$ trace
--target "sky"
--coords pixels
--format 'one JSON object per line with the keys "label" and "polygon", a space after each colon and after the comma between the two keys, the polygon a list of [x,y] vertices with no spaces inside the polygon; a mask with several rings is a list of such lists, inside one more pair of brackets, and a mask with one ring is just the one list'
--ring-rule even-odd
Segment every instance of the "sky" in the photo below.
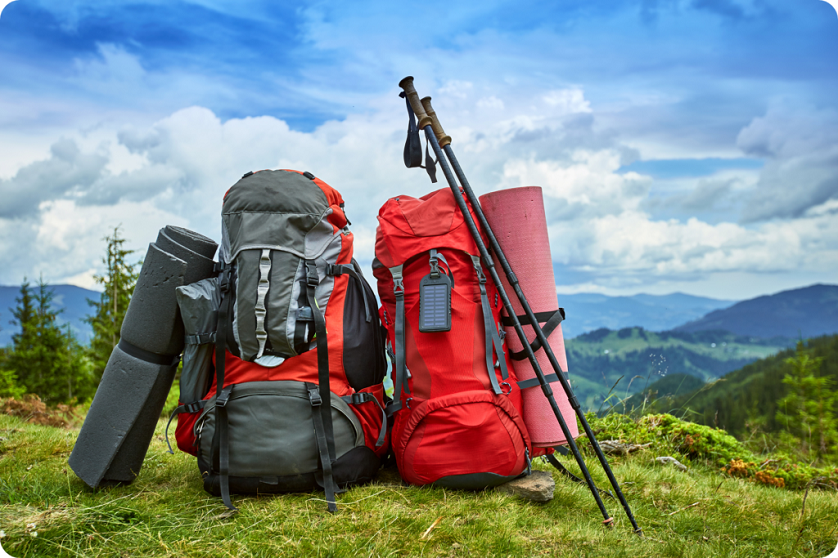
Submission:
{"label": "sky", "polygon": [[377,212],[387,199],[398,195],[420,196],[446,185],[432,184],[421,169],[405,169],[402,158],[408,116],[397,82],[411,74],[421,96],[429,95],[476,194],[533,184],[543,187],[558,294],[593,292],[613,295],[686,293],[722,299],[745,299],[818,283],[838,282],[838,12],[823,0],[643,0],[424,2],[420,5],[393,2],[162,0],[16,0],[0,13],[0,284],[17,285],[25,278],[95,288],[94,275],[103,271],[104,238],[118,226],[138,260],[165,224],[183,226],[219,240],[221,197],[246,171],[272,168],[308,170],[342,192],[356,241],[356,256],[371,278]]}

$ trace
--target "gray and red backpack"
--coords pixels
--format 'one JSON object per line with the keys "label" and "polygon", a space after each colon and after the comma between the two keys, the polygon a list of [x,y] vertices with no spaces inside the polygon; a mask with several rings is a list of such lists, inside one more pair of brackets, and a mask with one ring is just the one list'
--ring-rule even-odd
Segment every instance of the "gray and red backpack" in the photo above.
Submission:
{"label": "gray and red backpack", "polygon": [[206,491],[220,496],[231,509],[230,493],[273,493],[324,489],[330,512],[335,510],[335,494],[349,485],[372,480],[388,447],[383,380],[386,373],[385,334],[377,314],[375,297],[353,256],[353,239],[340,193],[310,173],[281,170],[248,173],[225,194],[222,211],[222,241],[217,268],[218,276],[176,289],[187,341],[181,378],[176,437],[179,449],[196,456]]}

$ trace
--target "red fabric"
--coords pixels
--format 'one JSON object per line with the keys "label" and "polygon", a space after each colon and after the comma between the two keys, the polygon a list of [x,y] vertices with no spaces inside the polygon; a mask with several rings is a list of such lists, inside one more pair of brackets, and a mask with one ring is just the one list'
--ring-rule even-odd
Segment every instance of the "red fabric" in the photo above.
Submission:
{"label": "red fabric", "polygon": [[[405,346],[406,364],[411,376],[408,382],[409,394],[401,394],[402,408],[395,414],[391,439],[402,477],[414,484],[427,484],[446,476],[484,472],[508,475],[521,473],[525,466],[525,450],[532,450],[528,434],[521,418],[521,395],[508,353],[505,358],[509,377],[504,381],[499,369],[487,370],[485,330],[478,279],[470,255],[480,255],[450,190],[442,189],[417,199],[402,195],[388,200],[380,210],[376,242],[376,259],[384,265],[373,268],[382,305],[380,313],[387,328],[390,344],[395,349],[395,299],[392,276],[388,268],[403,264],[405,299]],[[445,257],[455,282],[452,292],[452,327],[450,332],[419,333],[419,283],[430,272],[428,251],[435,248]],[[500,321],[501,302],[490,278],[485,285],[495,325]],[[496,396],[491,390],[490,372],[509,394]]]}
{"label": "red fabric", "polygon": [[421,485],[428,484],[447,476],[485,472],[506,476],[517,475],[526,467],[525,450],[531,444],[520,414],[505,396],[482,390],[457,393],[425,401],[417,405],[400,426],[400,431],[394,439],[394,450],[402,477],[410,483]]}

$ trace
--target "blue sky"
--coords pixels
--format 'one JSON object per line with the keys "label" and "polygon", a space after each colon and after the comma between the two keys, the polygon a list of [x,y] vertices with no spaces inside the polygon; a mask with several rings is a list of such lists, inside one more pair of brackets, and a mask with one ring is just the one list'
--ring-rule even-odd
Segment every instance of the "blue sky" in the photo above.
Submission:
{"label": "blue sky", "polygon": [[90,287],[101,266],[102,238],[117,224],[141,254],[163,224],[179,224],[218,239],[220,196],[245,171],[262,168],[298,168],[316,173],[343,193],[357,239],[357,256],[364,263],[371,261],[377,210],[392,195],[421,195],[435,188],[422,173],[403,168],[400,155],[407,121],[396,83],[406,75],[414,75],[420,95],[430,94],[477,193],[532,184],[544,187],[558,291],[618,294],[683,292],[726,299],[745,298],[820,282],[836,283],[838,258],[838,13],[822,0],[684,0],[427,3],[418,6],[389,2],[88,1],[16,0],[0,16],[0,284],[17,284],[26,276]]}

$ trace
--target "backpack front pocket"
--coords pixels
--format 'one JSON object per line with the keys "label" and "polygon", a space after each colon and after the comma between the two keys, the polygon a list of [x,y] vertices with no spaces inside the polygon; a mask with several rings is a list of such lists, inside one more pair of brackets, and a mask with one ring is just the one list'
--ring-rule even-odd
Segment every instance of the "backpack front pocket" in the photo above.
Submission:
{"label": "backpack front pocket", "polygon": [[[268,381],[239,384],[233,388],[227,405],[229,449],[229,473],[231,477],[287,477],[314,474],[320,469],[319,456],[312,417],[313,409],[304,383],[292,381]],[[354,448],[364,445],[364,434],[359,420],[344,401],[332,393],[331,410],[336,461]],[[215,401],[213,397],[195,425],[199,461],[208,467],[213,463],[212,447],[216,426]]]}
{"label": "backpack front pocket", "polygon": [[528,469],[530,441],[521,417],[505,396],[481,390],[457,393],[421,402],[408,416],[394,448],[401,476],[408,482],[419,485],[432,484],[454,488],[480,489],[501,484],[522,474]]}

